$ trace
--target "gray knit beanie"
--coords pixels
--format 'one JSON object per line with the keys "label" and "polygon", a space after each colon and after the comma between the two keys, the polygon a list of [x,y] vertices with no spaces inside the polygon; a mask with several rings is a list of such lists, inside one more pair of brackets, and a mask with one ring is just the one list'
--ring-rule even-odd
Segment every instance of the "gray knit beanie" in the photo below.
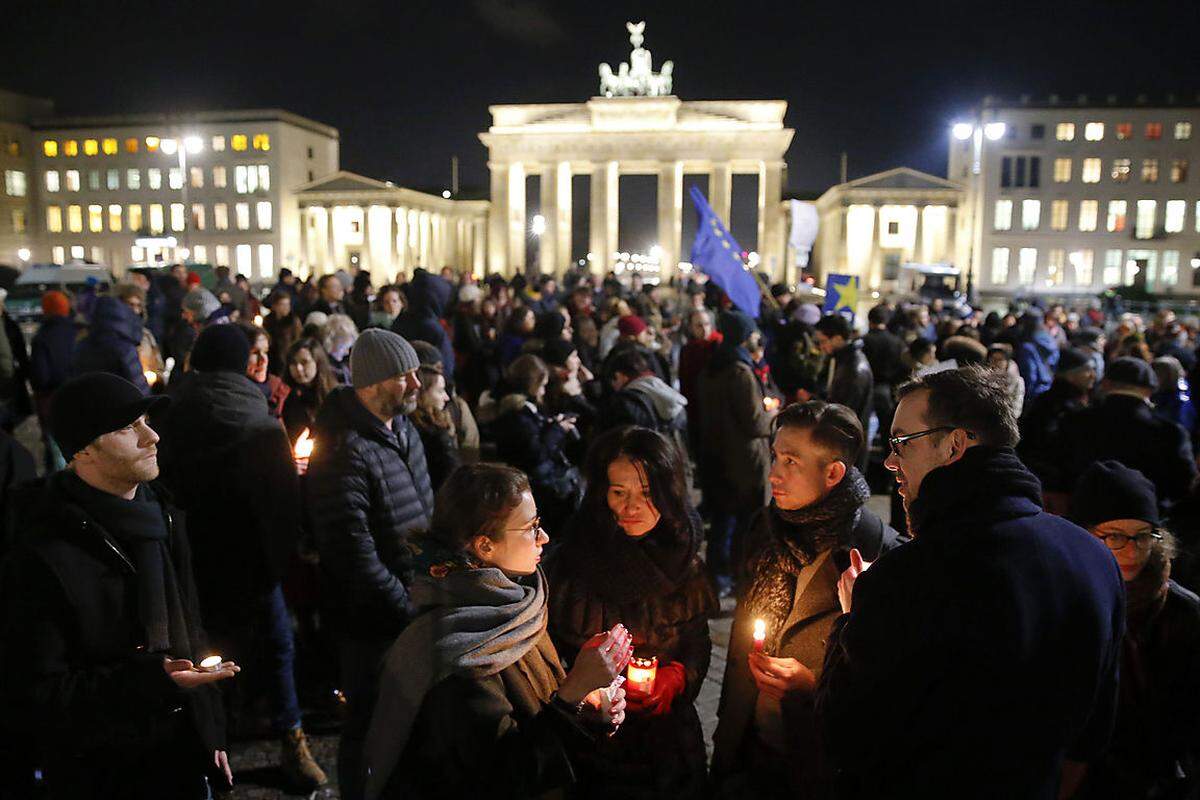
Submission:
{"label": "gray knit beanie", "polygon": [[356,339],[350,354],[350,367],[353,388],[361,389],[419,368],[418,357],[413,347],[402,337],[388,330],[373,328],[365,331]]}
{"label": "gray knit beanie", "polygon": [[203,323],[221,307],[220,301],[209,291],[203,287],[197,286],[188,291],[185,295],[181,304],[184,309],[191,311],[196,321]]}

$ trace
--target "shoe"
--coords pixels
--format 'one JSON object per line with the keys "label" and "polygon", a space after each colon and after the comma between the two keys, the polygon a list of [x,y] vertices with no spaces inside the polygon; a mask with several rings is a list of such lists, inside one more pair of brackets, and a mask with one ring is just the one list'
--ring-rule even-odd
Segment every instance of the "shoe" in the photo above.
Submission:
{"label": "shoe", "polygon": [[327,783],[327,776],[313,757],[305,734],[301,728],[296,728],[284,734],[281,744],[281,768],[288,780],[298,788],[306,792],[314,790]]}

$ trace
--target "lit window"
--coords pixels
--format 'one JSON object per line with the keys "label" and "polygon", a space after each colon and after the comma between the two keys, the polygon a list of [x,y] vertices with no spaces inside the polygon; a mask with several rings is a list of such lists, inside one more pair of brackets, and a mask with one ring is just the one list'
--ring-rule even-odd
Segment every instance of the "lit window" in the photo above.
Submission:
{"label": "lit window", "polygon": [[194,166],[189,168],[190,174],[190,184],[192,188],[203,188],[204,184],[204,172],[203,168]]}
{"label": "lit window", "polygon": [[995,247],[992,252],[991,284],[996,285],[1004,285],[1008,283],[1009,263],[1009,248],[1005,247]]}
{"label": "lit window", "polygon": [[1075,127],[1073,123],[1065,122],[1058,124],[1056,128],[1056,137],[1058,141],[1073,141],[1075,136]]}
{"label": "lit window", "polygon": [[65,251],[63,246],[54,246],[52,249],[52,262],[58,264],[63,264],[65,260]]}
{"label": "lit window", "polygon": [[235,204],[235,213],[237,229],[241,231],[249,230],[250,226],[250,209],[248,203],[243,202]]}
{"label": "lit window", "polygon": [[77,140],[66,140],[63,145],[63,150],[64,156],[70,157],[74,157],[78,156],[79,150]]}
{"label": "lit window", "polygon": [[162,204],[151,204],[149,207],[149,224],[150,232],[155,235],[163,234],[164,228],[164,212]]}
{"label": "lit window", "polygon": [[263,164],[258,165],[258,185],[261,190],[266,191],[270,191],[270,170],[269,165]]}
{"label": "lit window", "polygon": [[1162,258],[1162,270],[1160,276],[1160,284],[1173,286],[1178,283],[1179,251],[1173,250],[1163,251]]}
{"label": "lit window", "polygon": [[1007,199],[997,200],[995,205],[994,222],[994,229],[1000,231],[1006,231],[1011,229],[1013,202]]}
{"label": "lit window", "polygon": [[1196,232],[1200,233],[1200,201],[1196,201],[1195,207],[1194,218],[1194,227]]}
{"label": "lit window", "polygon": [[223,166],[214,166],[212,172],[212,184],[214,188],[225,188],[227,184],[226,181],[226,168]]}
{"label": "lit window", "polygon": [[[235,167],[235,191],[239,194],[245,194],[249,191],[247,174],[248,170],[247,166],[243,165],[239,165]],[[256,173],[255,178],[256,181]]]}
{"label": "lit window", "polygon": [[60,176],[57,170],[46,171],[44,176],[46,191],[52,193],[60,191]]}
{"label": "lit window", "polygon": [[1145,138],[1149,140],[1156,140],[1161,139],[1162,133],[1162,124],[1155,122],[1145,124]]}
{"label": "lit window", "polygon": [[62,207],[53,205],[46,208],[46,226],[48,231],[52,233],[58,233],[62,231],[63,226],[62,211]]}
{"label": "lit window", "polygon": [[171,229],[177,232],[182,231],[186,228],[185,211],[185,206],[181,203],[172,203],[170,206],[170,213]]}
{"label": "lit window", "polygon": [[1061,286],[1066,280],[1065,260],[1066,258],[1064,249],[1059,248],[1049,249],[1047,256],[1046,286]]}
{"label": "lit window", "polygon": [[246,151],[248,146],[247,136],[243,134],[236,134],[230,137],[230,142],[232,150],[240,152]]}
{"label": "lit window", "polygon": [[1143,182],[1153,183],[1158,181],[1159,167],[1158,159],[1154,158],[1147,158],[1142,160],[1141,174],[1141,178]]}
{"label": "lit window", "polygon": [[1091,248],[1072,252],[1069,257],[1069,262],[1074,268],[1075,285],[1085,287],[1092,285],[1094,278],[1094,252]]}
{"label": "lit window", "polygon": [[177,167],[173,167],[169,169],[168,174],[169,188],[177,190],[183,188],[183,178],[182,171]]}
{"label": "lit window", "polygon": [[162,172],[160,168],[149,168],[147,171],[147,181],[149,189],[154,190],[158,190],[162,188]]}
{"label": "lit window", "polygon": [[14,197],[25,197],[27,192],[26,172],[19,170],[6,170],[4,175],[5,179],[5,190],[8,195]]}
{"label": "lit window", "polygon": [[83,232],[83,211],[81,206],[77,205],[69,205],[67,211],[68,231],[75,233]]}
{"label": "lit window", "polygon": [[105,155],[116,155],[118,152],[118,141],[114,138],[105,138],[102,142],[102,150]]}
{"label": "lit window", "polygon": [[1184,228],[1186,209],[1186,201],[1182,200],[1167,200],[1165,206],[1164,232],[1169,233],[1177,233],[1182,232]]}
{"label": "lit window", "polygon": [[1111,249],[1105,251],[1105,262],[1102,279],[1102,283],[1107,286],[1114,286],[1121,283],[1122,265],[1122,251],[1118,249]]}
{"label": "lit window", "polygon": [[1116,137],[1119,140],[1127,140],[1132,138],[1132,124],[1127,122],[1125,123],[1119,123],[1115,125]]}
{"label": "lit window", "polygon": [[1069,201],[1062,199],[1052,201],[1051,208],[1051,229],[1055,231],[1064,231],[1068,228],[1069,205]]}
{"label": "lit window", "polygon": [[1108,232],[1120,232],[1125,231],[1127,211],[1127,202],[1124,200],[1113,200],[1108,203],[1107,223],[1106,228]]}
{"label": "lit window", "polygon": [[228,211],[227,204],[223,203],[217,203],[213,205],[214,210],[213,213],[214,229],[221,231],[228,230],[229,225],[228,218]]}
{"label": "lit window", "polygon": [[135,245],[130,249],[131,259],[135,263],[139,263],[143,261],[145,257],[145,254],[143,248]]}
{"label": "lit window", "polygon": [[1187,140],[1191,138],[1192,130],[1192,123],[1188,121],[1180,121],[1175,124],[1174,133],[1175,140]]}
{"label": "lit window", "polygon": [[215,265],[220,266],[229,266],[229,248],[225,245],[217,245],[215,248]]}
{"label": "lit window", "polygon": [[226,145],[225,136],[217,135],[212,137],[211,142],[211,149],[216,152],[224,152]]}
{"label": "lit window", "polygon": [[1054,162],[1054,181],[1060,183],[1071,181],[1072,162],[1070,158],[1056,158]]}
{"label": "lit window", "polygon": [[206,225],[205,210],[205,205],[198,203],[192,204],[192,228],[200,231],[205,230]]}
{"label": "lit window", "polygon": [[1137,200],[1136,207],[1135,238],[1148,239],[1153,237],[1156,211],[1156,200],[1149,199],[1147,200]]}
{"label": "lit window", "polygon": [[1085,126],[1085,139],[1088,141],[1101,141],[1104,137],[1104,124],[1101,122],[1088,122]]}
{"label": "lit window", "polygon": [[1099,183],[1101,175],[1101,158],[1084,158],[1081,173],[1081,179],[1083,183]]}
{"label": "lit window", "polygon": [[207,250],[205,245],[195,245],[192,249],[192,259],[193,263],[207,263]]}
{"label": "lit window", "polygon": [[144,224],[141,204],[132,204],[127,207],[128,229],[132,232],[140,232]]}
{"label": "lit window", "polygon": [[121,205],[116,204],[108,205],[108,218],[109,230],[112,232],[120,232],[122,229],[122,222],[123,210]]}
{"label": "lit window", "polygon": [[256,204],[256,217],[257,225],[260,230],[270,230],[272,227],[272,204],[268,201],[261,201]]}
{"label": "lit window", "polygon": [[65,182],[66,190],[70,192],[78,192],[80,189],[80,175],[78,170],[67,170],[65,173]]}
{"label": "lit window", "polygon": [[70,249],[70,255],[72,260],[79,261],[83,259],[85,255],[85,250],[83,245],[73,245]]}
{"label": "lit window", "polygon": [[1098,207],[1098,200],[1084,200],[1080,202],[1079,229],[1082,232],[1090,232],[1095,231],[1097,227]]}
{"label": "lit window", "polygon": [[138,152],[139,146],[139,139],[130,137],[132,138],[126,138],[124,143],[125,151],[132,154]]}
{"label": "lit window", "polygon": [[1022,226],[1023,230],[1035,230],[1039,227],[1041,204],[1039,200],[1035,199],[1026,199],[1022,201]]}
{"label": "lit window", "polygon": [[86,156],[95,156],[99,154],[99,142],[94,139],[85,139],[83,142],[83,151]]}
{"label": "lit window", "polygon": [[160,140],[160,148],[161,152],[168,156],[173,155],[176,153],[179,146],[178,140],[173,138],[164,138]]}
{"label": "lit window", "polygon": [[43,140],[43,150],[44,156],[50,158],[57,157],[59,152],[58,142],[55,140]]}
{"label": "lit window", "polygon": [[120,171],[117,169],[108,169],[106,176],[106,185],[108,190],[120,190]]}
{"label": "lit window", "polygon": [[89,190],[94,191],[100,190],[101,186],[101,176],[99,170],[89,170],[88,175],[88,180]]}
{"label": "lit window", "polygon": [[252,143],[253,149],[263,151],[270,151],[270,139],[268,134],[262,133],[254,135]]}
{"label": "lit window", "polygon": [[259,271],[258,276],[264,278],[273,276],[274,270],[273,256],[274,257],[273,245],[269,244],[259,244],[258,249]]}
{"label": "lit window", "polygon": [[151,153],[158,152],[160,144],[160,138],[153,136],[147,136],[144,141],[145,141],[146,150]]}
{"label": "lit window", "polygon": [[15,208],[11,210],[12,228],[14,233],[21,234],[27,232],[27,222],[25,209],[19,208]]}
{"label": "lit window", "polygon": [[1187,159],[1181,158],[1172,159],[1170,178],[1172,183],[1181,183],[1187,181],[1188,169],[1189,163]]}
{"label": "lit window", "polygon": [[88,209],[89,231],[96,233],[102,232],[104,228],[104,208],[100,205],[89,205]]}
{"label": "lit window", "polygon": [[1111,175],[1113,182],[1128,182],[1131,171],[1131,159],[1127,158],[1116,158],[1112,164]]}
{"label": "lit window", "polygon": [[139,169],[128,169],[126,173],[126,183],[127,189],[134,190],[140,189],[141,185],[141,174]]}
{"label": "lit window", "polygon": [[237,272],[247,275],[252,275],[252,247],[248,244],[241,244],[236,246],[236,266]]}
{"label": "lit window", "polygon": [[1018,256],[1018,279],[1020,284],[1024,286],[1029,286],[1033,284],[1036,275],[1037,261],[1037,248],[1020,248]]}

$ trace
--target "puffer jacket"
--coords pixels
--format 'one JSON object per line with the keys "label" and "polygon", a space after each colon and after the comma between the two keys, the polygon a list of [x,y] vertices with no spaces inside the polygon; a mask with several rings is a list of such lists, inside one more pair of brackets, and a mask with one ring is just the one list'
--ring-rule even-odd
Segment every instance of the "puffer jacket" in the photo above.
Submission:
{"label": "puffer jacket", "polygon": [[92,317],[89,334],[76,345],[73,366],[73,375],[95,372],[109,372],[130,381],[144,394],[149,394],[149,386],[144,376],[138,353],[138,347],[142,340],[142,321],[129,307],[115,297],[105,296],[97,299]]}
{"label": "puffer jacket", "polygon": [[424,341],[438,348],[441,353],[444,373],[448,376],[455,375],[455,356],[450,337],[441,321],[450,298],[452,290],[451,284],[445,279],[418,267],[406,290],[408,307],[398,315],[392,326],[392,331],[411,341]]}
{"label": "puffer jacket", "polygon": [[433,508],[433,495],[424,451],[417,429],[404,415],[393,418],[391,430],[376,418],[359,400],[351,387],[338,387],[326,399],[314,424],[315,445],[305,485],[310,528],[314,533],[325,579],[332,627],[350,638],[378,639],[400,634],[411,615],[405,582],[412,567],[407,539],[412,531],[429,527]]}
{"label": "puffer jacket", "polygon": [[1014,357],[1025,385],[1025,400],[1026,404],[1050,388],[1061,350],[1047,331],[1039,330],[1028,340],[1019,343],[1015,350]]}

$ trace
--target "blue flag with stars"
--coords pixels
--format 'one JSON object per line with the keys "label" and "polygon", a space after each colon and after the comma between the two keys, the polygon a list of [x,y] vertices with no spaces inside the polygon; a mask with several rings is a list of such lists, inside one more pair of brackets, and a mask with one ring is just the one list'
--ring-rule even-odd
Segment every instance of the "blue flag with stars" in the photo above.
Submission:
{"label": "blue flag with stars", "polygon": [[729,297],[740,310],[757,320],[760,312],[761,293],[755,278],[745,267],[741,254],[741,249],[708,203],[702,192],[695,186],[689,192],[698,213],[698,226],[690,257],[691,263],[710,277]]}
{"label": "blue flag with stars", "polygon": [[854,276],[843,274],[828,274],[826,282],[826,288],[825,303],[823,309],[824,313],[847,313],[852,322],[855,316],[860,285],[858,276]]}

